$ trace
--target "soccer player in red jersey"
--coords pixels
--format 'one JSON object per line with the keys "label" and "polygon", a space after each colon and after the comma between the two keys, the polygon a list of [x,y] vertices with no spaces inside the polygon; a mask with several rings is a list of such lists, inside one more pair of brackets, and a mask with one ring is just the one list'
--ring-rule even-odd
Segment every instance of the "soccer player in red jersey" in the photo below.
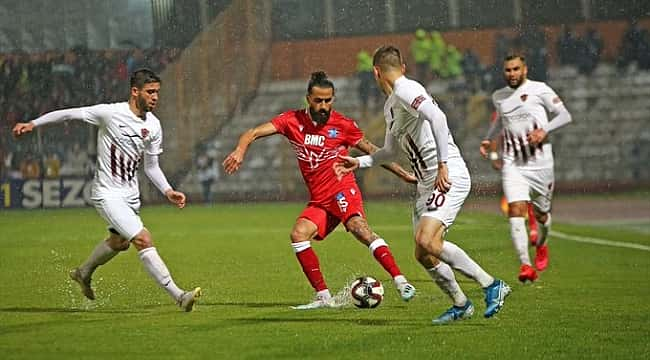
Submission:
{"label": "soccer player in red jersey", "polygon": [[[415,294],[415,289],[400,271],[385,241],[371,230],[365,218],[361,193],[353,174],[346,175],[339,182],[333,170],[333,164],[339,155],[347,155],[349,147],[353,146],[367,154],[379,149],[367,140],[355,122],[332,109],[335,90],[333,84],[322,70],[311,74],[306,97],[308,104],[306,109],[291,110],[278,115],[270,121],[248,130],[242,134],[234,151],[225,158],[223,165],[226,173],[232,174],[240,168],[249,145],[257,139],[279,133],[287,138],[294,149],[300,170],[310,193],[311,199],[296,221],[290,235],[292,246],[304,272],[316,293],[315,300],[310,303],[293,307],[300,310],[339,306],[330,293],[321,272],[318,258],[311,246],[311,239],[322,240],[341,222],[361,243],[368,246],[375,258],[392,277],[403,301],[409,301]],[[416,182],[415,177],[393,162],[386,168],[408,182]]]}

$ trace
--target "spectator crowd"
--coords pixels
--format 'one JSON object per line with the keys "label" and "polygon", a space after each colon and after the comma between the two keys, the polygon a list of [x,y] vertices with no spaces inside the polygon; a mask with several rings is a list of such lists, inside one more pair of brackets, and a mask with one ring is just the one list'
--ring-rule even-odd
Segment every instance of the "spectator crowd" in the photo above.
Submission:
{"label": "spectator crowd", "polygon": [[[465,49],[462,53],[450,44],[436,31],[417,30],[412,37],[410,49],[410,60],[416,65],[411,68],[411,76],[428,85],[429,90],[435,93],[441,107],[454,118],[465,120],[463,124],[449,123],[458,139],[472,134],[491,117],[492,109],[490,95],[494,90],[505,86],[502,71],[503,60],[509,54],[517,53],[525,55],[528,68],[528,77],[535,80],[547,82],[548,78],[548,63],[551,56],[556,60],[555,65],[566,68],[571,68],[580,76],[590,76],[603,61],[604,40],[596,28],[588,25],[582,32],[578,33],[570,26],[564,25],[556,39],[548,39],[549,34],[541,27],[531,24],[518,26],[511,35],[501,32],[495,34],[493,46],[493,57],[489,63],[483,63],[472,49]],[[611,65],[615,65],[621,71],[650,70],[650,33],[636,21],[631,20],[621,38],[618,50],[613,58],[606,59]],[[555,45],[555,54],[550,53],[549,40]]]}
{"label": "spectator crowd", "polygon": [[91,105],[96,103],[124,101],[130,72],[141,67],[147,67],[159,72],[179,54],[178,49],[152,49],[144,50],[136,48],[125,50],[110,49],[100,50],[89,50],[82,47],[62,51],[53,50],[43,53],[0,53],[0,179],[9,178],[25,179],[54,178],[61,176],[91,176],[94,170],[94,130],[82,122],[70,121],[49,130],[42,135],[38,133],[18,143],[11,136],[11,130],[17,122],[29,121],[47,112],[63,108]]}

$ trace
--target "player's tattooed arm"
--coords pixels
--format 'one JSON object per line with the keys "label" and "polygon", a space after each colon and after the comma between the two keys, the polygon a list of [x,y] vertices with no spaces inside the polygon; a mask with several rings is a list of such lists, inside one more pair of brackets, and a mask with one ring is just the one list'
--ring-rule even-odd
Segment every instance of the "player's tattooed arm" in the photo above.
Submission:
{"label": "player's tattooed arm", "polygon": [[376,152],[376,151],[380,149],[366,138],[364,137],[357,143],[356,148],[368,155]]}
{"label": "player's tattooed arm", "polygon": [[[413,173],[407,171],[403,168],[396,162],[392,162],[388,164],[382,164],[381,166],[394,174],[399,177],[406,182],[411,183],[417,183],[417,179]],[[368,155],[372,154],[379,150],[377,146],[364,137],[357,143],[356,148]]]}

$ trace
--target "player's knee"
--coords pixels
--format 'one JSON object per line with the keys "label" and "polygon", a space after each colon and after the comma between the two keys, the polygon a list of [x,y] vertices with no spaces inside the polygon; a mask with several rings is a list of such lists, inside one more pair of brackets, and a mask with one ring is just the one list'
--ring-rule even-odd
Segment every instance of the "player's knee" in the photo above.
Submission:
{"label": "player's knee", "polygon": [[379,238],[376,234],[372,232],[367,223],[363,218],[359,217],[354,217],[347,222],[346,226],[348,230],[356,239],[365,244],[368,245],[373,241]]}
{"label": "player's knee", "polygon": [[518,201],[509,204],[508,212],[508,216],[511,217],[525,217],[527,213],[528,209],[527,207],[527,203],[523,201]]}
{"label": "player's knee", "polygon": [[290,238],[293,244],[294,243],[306,241],[307,241],[311,240],[309,234],[306,232],[299,229],[294,228],[291,232],[290,234]]}
{"label": "player's knee", "polygon": [[142,250],[151,247],[153,247],[153,243],[151,235],[148,231],[147,229],[142,229],[132,240],[132,242],[136,248],[138,250]]}
{"label": "player's knee", "polygon": [[429,233],[431,232],[419,232],[416,236],[415,240],[417,248],[421,248],[427,255],[432,255],[436,257],[439,257],[442,251],[442,239],[440,238],[441,234],[438,232]]}
{"label": "player's knee", "polygon": [[310,241],[318,235],[318,227],[314,223],[309,220],[300,217],[297,221],[292,230],[290,234],[290,238],[293,244],[294,243],[306,241]]}

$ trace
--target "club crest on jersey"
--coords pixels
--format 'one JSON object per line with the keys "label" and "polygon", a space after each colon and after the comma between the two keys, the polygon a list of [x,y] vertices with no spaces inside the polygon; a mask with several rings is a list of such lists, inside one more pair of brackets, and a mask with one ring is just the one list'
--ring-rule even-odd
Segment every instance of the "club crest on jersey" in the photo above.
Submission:
{"label": "club crest on jersey", "polygon": [[340,192],[336,194],[335,198],[337,202],[337,204],[342,213],[346,213],[348,208],[349,204],[343,192]]}
{"label": "club crest on jersey", "polygon": [[527,100],[528,96],[527,94],[524,94],[520,96],[521,101],[524,102]]}
{"label": "club crest on jersey", "polygon": [[299,125],[299,131],[302,132],[303,132],[304,126],[303,125]]}
{"label": "club crest on jersey", "polygon": [[328,137],[331,138],[337,138],[339,132],[338,131],[336,128],[330,128],[332,129],[328,129]]}
{"label": "club crest on jersey", "polygon": [[414,99],[410,105],[413,109],[417,110],[421,103],[425,101],[426,99],[424,96],[420,95]]}
{"label": "club crest on jersey", "polygon": [[144,139],[148,136],[149,132],[149,130],[145,128],[143,128],[142,127],[141,132],[142,139]]}

